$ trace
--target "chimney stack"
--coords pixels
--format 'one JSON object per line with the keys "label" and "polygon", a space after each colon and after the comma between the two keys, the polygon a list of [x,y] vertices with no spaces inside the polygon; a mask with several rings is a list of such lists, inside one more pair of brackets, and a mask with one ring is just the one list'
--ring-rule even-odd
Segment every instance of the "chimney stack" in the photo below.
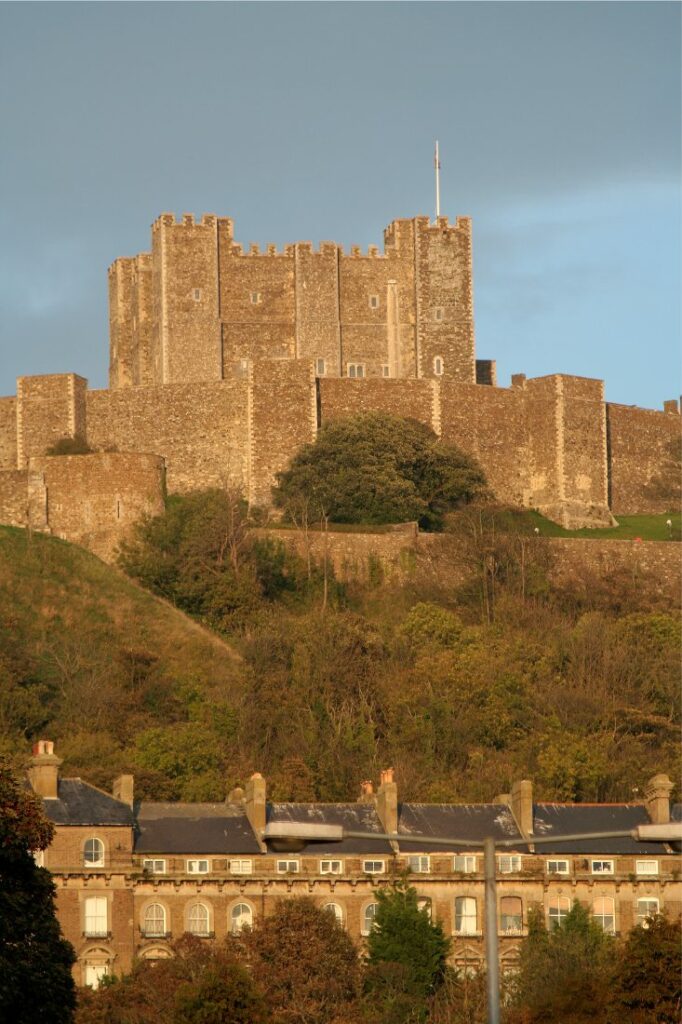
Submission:
{"label": "chimney stack", "polygon": [[134,776],[131,774],[122,774],[114,780],[112,790],[113,798],[126,804],[132,809],[134,806]]}
{"label": "chimney stack", "polygon": [[250,824],[260,841],[266,822],[266,781],[260,773],[254,773],[248,781],[246,785],[244,802],[246,814]]}
{"label": "chimney stack", "polygon": [[54,754],[54,742],[47,740],[39,740],[33,746],[33,752],[28,773],[30,784],[37,795],[45,799],[58,799],[59,768],[63,761]]}
{"label": "chimney stack", "polygon": [[653,824],[668,824],[670,820],[670,794],[674,785],[666,774],[657,774],[647,782],[644,793],[646,810]]}
{"label": "chimney stack", "polygon": [[529,780],[522,780],[513,783],[511,790],[511,810],[517,826],[523,836],[527,837],[533,834],[534,819],[533,808],[533,783]]}
{"label": "chimney stack", "polygon": [[395,781],[393,767],[380,772],[380,785],[376,797],[376,810],[386,833],[397,833],[398,825],[398,798],[397,785]]}
{"label": "chimney stack", "polygon": [[360,789],[360,794],[358,800],[359,803],[374,803],[374,788],[371,780],[365,780],[361,782]]}

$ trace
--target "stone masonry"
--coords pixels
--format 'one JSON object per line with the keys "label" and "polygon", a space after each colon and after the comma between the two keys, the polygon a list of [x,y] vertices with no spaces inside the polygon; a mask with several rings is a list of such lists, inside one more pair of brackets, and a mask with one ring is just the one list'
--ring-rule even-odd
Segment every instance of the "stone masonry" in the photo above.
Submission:
{"label": "stone masonry", "polygon": [[[602,381],[560,374],[530,380],[518,373],[509,388],[497,387],[494,361],[475,359],[470,218],[394,220],[385,232],[383,253],[371,245],[367,253],[323,241],[316,251],[309,242],[245,249],[233,240],[233,221],[224,217],[162,214],[152,226],[151,252],[115,260],[109,272],[110,314],[110,374],[108,390],[93,390],[75,373],[18,378],[16,397],[0,398],[0,521],[49,530],[108,555],[128,528],[131,514],[160,507],[164,486],[175,492],[229,484],[240,489],[252,504],[267,505],[276,475],[323,424],[341,416],[377,409],[417,419],[479,460],[498,499],[538,510],[567,527],[609,525],[618,514],[668,511],[669,499],[661,496],[660,478],[681,429],[677,402],[666,402],[664,412],[606,404]],[[83,438],[97,455],[71,456],[67,466],[45,461],[47,451],[62,437]]]}

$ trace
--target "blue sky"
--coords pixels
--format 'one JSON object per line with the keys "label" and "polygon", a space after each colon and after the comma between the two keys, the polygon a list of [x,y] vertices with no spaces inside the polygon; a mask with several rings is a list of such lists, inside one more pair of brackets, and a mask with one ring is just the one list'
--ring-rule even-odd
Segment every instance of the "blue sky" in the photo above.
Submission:
{"label": "blue sky", "polygon": [[13,394],[18,374],[75,371],[104,387],[108,363],[106,268],[115,258],[149,248],[149,224],[162,211],[230,214],[240,242],[332,239],[347,244],[381,244],[383,227],[393,218],[433,212],[433,140],[441,140],[443,213],[474,217],[474,290],[478,356],[497,359],[500,384],[513,373],[569,372],[606,379],[609,400],[655,407],[679,392],[680,286],[680,7],[676,3],[272,3],[2,4],[0,17],[0,394]]}

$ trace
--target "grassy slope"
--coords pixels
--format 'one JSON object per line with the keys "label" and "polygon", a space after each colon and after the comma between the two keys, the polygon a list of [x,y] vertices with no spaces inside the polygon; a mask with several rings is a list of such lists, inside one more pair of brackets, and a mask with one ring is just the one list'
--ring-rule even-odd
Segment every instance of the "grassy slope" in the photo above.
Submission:
{"label": "grassy slope", "polygon": [[[157,689],[193,688],[205,699],[233,703],[241,689],[244,669],[241,660],[229,645],[178,610],[135,585],[126,576],[84,550],[60,540],[7,527],[0,527],[0,656],[28,650],[32,653],[31,678],[54,694],[64,688],[61,715],[44,727],[57,739],[65,721],[79,728],[78,709],[74,706],[87,684],[101,691],[111,684],[114,696],[131,655],[151,654]],[[127,712],[131,730],[163,722],[167,711],[146,698],[140,711]],[[8,737],[6,729],[2,745],[16,751],[19,736]],[[92,729],[90,712],[84,707],[80,713],[83,729]],[[74,679],[80,679],[81,689],[68,690]],[[118,742],[125,748],[127,738],[124,727]]]}
{"label": "grassy slope", "polygon": [[[596,529],[586,528],[570,531],[547,519],[538,513],[533,511],[525,513],[533,526],[538,528],[542,536],[555,537],[575,537],[593,539],[608,539],[625,540],[638,538],[653,541],[680,540],[682,517],[679,513],[671,513],[652,515],[618,516],[618,527]],[[666,526],[669,519],[672,526]]]}

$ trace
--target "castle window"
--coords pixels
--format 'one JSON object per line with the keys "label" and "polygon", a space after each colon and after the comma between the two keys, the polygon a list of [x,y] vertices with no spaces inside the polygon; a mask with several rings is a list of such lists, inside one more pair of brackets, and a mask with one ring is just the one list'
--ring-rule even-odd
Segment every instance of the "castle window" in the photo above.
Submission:
{"label": "castle window", "polygon": [[613,898],[609,897],[599,897],[593,901],[593,916],[596,922],[609,934],[615,934],[615,907]]}
{"label": "castle window", "polygon": [[378,295],[371,295],[369,298],[369,304],[370,308],[374,309],[378,309],[380,304]]}
{"label": "castle window", "polygon": [[347,374],[349,378],[356,379],[365,378],[365,368],[364,364],[359,364],[349,363],[347,366]]}
{"label": "castle window", "polygon": [[104,844],[99,838],[91,838],[85,841],[84,848],[84,865],[87,867],[104,867]]}
{"label": "castle window", "polygon": [[456,934],[467,935],[472,935],[477,933],[477,914],[476,899],[472,897],[457,897],[455,900],[455,923],[454,930]]}
{"label": "castle window", "polygon": [[408,857],[408,866],[410,871],[414,873],[426,873],[430,872],[430,860],[429,856],[423,855],[413,855]]}
{"label": "castle window", "polygon": [[370,903],[364,908],[362,919],[362,927],[361,931],[363,936],[366,936],[370,934],[374,927],[375,919],[378,908],[378,903]]}
{"label": "castle window", "polygon": [[259,305],[262,301],[262,294],[259,292],[250,292],[250,301],[252,305]]}
{"label": "castle window", "polygon": [[187,874],[207,874],[209,871],[209,861],[206,859],[191,859],[187,861]]}
{"label": "castle window", "polygon": [[454,872],[471,873],[475,873],[477,869],[477,859],[475,855],[456,855],[454,858]]}
{"label": "castle window", "polygon": [[231,874],[240,875],[253,874],[253,861],[249,859],[234,859],[229,862]]}
{"label": "castle window", "polygon": [[200,288],[195,288],[193,291],[193,297],[194,301],[200,301],[202,293]]}
{"label": "castle window", "polygon": [[230,926],[231,934],[236,935],[240,934],[244,927],[251,927],[253,922],[253,912],[250,906],[244,903],[234,905],[231,911],[230,918]]}
{"label": "castle window", "polygon": [[570,898],[560,896],[551,898],[549,902],[548,915],[550,928],[555,928],[560,926],[565,920],[570,911],[571,903]]}
{"label": "castle window", "polygon": [[209,909],[204,905],[199,903],[192,906],[189,911],[188,918],[188,932],[196,936],[205,937],[209,935]]}
{"label": "castle window", "polygon": [[166,863],[165,859],[143,859],[142,865],[143,871],[152,874],[164,874],[166,871]]}
{"label": "castle window", "polygon": [[442,321],[444,317],[444,312],[442,307],[438,307],[434,309],[434,320],[438,322]]}
{"label": "castle window", "polygon": [[145,937],[159,937],[166,934],[166,913],[165,909],[161,904],[153,903],[146,907],[144,914],[142,932]]}
{"label": "castle window", "polygon": [[443,360],[441,356],[435,356],[433,362],[433,367],[435,376],[440,376],[443,374],[444,366]]}
{"label": "castle window", "polygon": [[384,364],[381,368],[382,372],[382,377],[386,378],[390,377],[390,368],[388,364]]}
{"label": "castle window", "polygon": [[637,924],[646,928],[649,924],[650,919],[659,913],[659,902],[658,898],[648,897],[637,900]]}
{"label": "castle window", "polygon": [[316,361],[316,376],[324,376],[326,373],[326,366],[324,358],[318,358]]}
{"label": "castle window", "polygon": [[106,897],[88,897],[84,902],[84,935],[87,937],[105,937],[108,933],[108,903]]}
{"label": "castle window", "polygon": [[503,897],[500,901],[500,931],[506,935],[518,935],[522,933],[522,901],[520,897]]}

